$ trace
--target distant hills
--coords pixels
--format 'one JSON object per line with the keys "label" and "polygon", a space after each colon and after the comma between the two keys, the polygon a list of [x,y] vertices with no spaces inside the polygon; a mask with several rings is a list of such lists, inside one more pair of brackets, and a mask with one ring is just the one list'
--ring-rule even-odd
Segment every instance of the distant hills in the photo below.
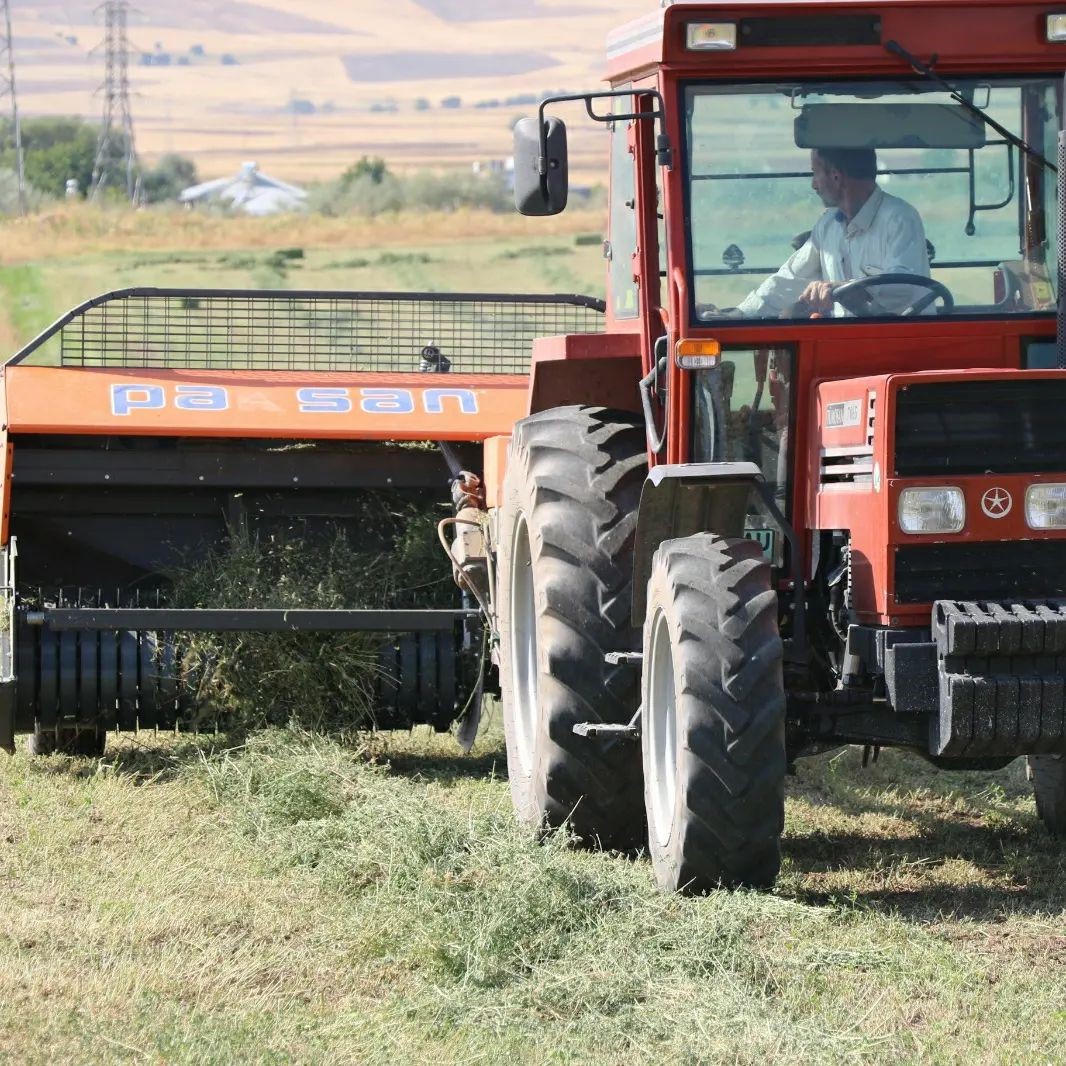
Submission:
{"label": "distant hills", "polygon": [[[204,177],[225,175],[250,158],[280,177],[295,181],[331,176],[364,154],[384,156],[395,167],[467,165],[509,155],[510,123],[545,91],[595,88],[603,77],[605,37],[611,27],[655,8],[658,0],[388,0],[136,0],[129,15],[133,109],[139,148],[149,159],[171,150],[193,157]],[[102,16],[94,13],[98,0],[11,0],[20,101],[25,113],[97,116],[102,103],[93,94],[103,80]],[[574,110],[572,127],[576,169],[589,179],[602,172],[605,143]]]}

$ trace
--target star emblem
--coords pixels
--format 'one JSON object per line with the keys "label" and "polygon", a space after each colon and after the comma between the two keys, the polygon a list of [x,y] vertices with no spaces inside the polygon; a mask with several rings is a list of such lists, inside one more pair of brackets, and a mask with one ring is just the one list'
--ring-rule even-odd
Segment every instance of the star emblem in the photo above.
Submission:
{"label": "star emblem", "polygon": [[998,487],[986,491],[982,498],[982,509],[987,518],[998,519],[1005,517],[1011,510],[1013,505],[1013,498],[1008,490]]}

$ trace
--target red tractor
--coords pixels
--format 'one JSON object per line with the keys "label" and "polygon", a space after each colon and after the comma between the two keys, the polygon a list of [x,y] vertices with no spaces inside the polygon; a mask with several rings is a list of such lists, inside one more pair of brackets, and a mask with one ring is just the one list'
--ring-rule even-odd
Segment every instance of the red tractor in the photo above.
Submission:
{"label": "red tractor", "polygon": [[486,605],[503,695],[511,790],[518,815],[527,824],[569,824],[583,840],[623,849],[647,846],[659,885],[668,890],[771,885],[779,871],[785,776],[794,760],[844,745],[909,748],[943,769],[995,769],[1026,755],[1041,817],[1052,834],[1066,833],[1066,364],[1056,330],[1061,194],[1056,180],[1066,54],[1066,5],[1028,0],[740,0],[671,4],[613,34],[608,45],[610,91],[550,99],[516,127],[516,203],[525,214],[556,214],[567,205],[566,129],[546,108],[575,99],[611,133],[607,332],[543,339],[534,345],[527,418],[485,446],[487,566],[482,572],[469,542],[458,561]]}

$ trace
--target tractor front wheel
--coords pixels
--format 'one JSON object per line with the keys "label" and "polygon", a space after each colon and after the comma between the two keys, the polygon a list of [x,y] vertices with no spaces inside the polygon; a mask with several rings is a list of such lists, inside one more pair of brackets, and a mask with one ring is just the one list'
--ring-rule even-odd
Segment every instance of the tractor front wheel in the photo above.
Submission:
{"label": "tractor front wheel", "polygon": [[1061,754],[1029,756],[1028,760],[1029,776],[1033,785],[1038,815],[1051,835],[1057,838],[1066,838],[1066,755]]}
{"label": "tractor front wheel", "polygon": [[785,742],[785,701],[776,596],[770,581],[770,568],[758,543],[701,534],[661,544],[653,561],[644,633],[642,738],[649,849],[657,883],[663,891],[706,892],[721,887],[771,888],[779,871],[784,812]]}

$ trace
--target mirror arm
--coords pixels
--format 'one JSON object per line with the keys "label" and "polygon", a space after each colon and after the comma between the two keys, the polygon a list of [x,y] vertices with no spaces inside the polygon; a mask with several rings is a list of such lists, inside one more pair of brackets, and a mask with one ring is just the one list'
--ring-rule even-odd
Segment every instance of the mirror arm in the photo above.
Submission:
{"label": "mirror arm", "polygon": [[[657,164],[671,170],[673,165],[673,152],[670,140],[665,128],[665,103],[660,91],[626,89],[551,96],[541,101],[538,110],[538,120],[540,135],[540,154],[538,158],[538,172],[542,178],[546,177],[549,167],[547,147],[547,128],[545,122],[545,112],[548,105],[558,103],[580,101],[584,103],[587,114],[591,120],[601,123],[634,120],[659,120],[659,132],[656,138]],[[603,114],[596,112],[593,106],[593,100],[610,99],[635,96],[639,93],[656,98],[655,110],[620,114]]]}

